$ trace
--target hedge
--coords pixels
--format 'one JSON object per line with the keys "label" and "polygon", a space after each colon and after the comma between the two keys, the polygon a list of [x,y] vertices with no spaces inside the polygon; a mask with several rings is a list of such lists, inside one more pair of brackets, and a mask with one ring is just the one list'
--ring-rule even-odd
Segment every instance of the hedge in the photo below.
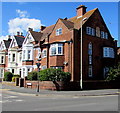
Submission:
{"label": "hedge", "polygon": [[4,81],[12,81],[13,74],[10,72],[5,72],[4,77]]}

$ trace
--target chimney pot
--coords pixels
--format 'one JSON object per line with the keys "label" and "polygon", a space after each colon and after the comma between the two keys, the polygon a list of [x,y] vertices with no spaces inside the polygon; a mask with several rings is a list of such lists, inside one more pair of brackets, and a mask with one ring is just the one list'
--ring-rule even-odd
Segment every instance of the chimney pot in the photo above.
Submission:
{"label": "chimney pot", "polygon": [[23,36],[23,32],[21,32],[21,36]]}
{"label": "chimney pot", "polygon": [[45,26],[41,26],[40,29],[42,31],[47,27]]}
{"label": "chimney pot", "polygon": [[33,28],[28,28],[29,31],[33,31]]}
{"label": "chimney pot", "polygon": [[19,30],[17,33],[18,37],[20,34]]}
{"label": "chimney pot", "polygon": [[86,5],[81,5],[76,8],[77,10],[77,15],[78,17],[83,16],[86,12],[86,8],[88,8],[84,6]]}

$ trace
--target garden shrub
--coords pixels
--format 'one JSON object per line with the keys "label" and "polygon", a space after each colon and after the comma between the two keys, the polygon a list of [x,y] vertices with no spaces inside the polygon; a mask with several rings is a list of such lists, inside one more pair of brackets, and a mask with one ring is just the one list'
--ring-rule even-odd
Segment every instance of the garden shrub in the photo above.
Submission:
{"label": "garden shrub", "polygon": [[37,76],[38,72],[37,71],[33,71],[29,73],[28,74],[27,79],[30,80],[37,80]]}
{"label": "garden shrub", "polygon": [[39,80],[44,81],[70,81],[71,77],[71,74],[68,72],[64,72],[60,69],[55,69],[50,68],[42,70],[39,72]]}
{"label": "garden shrub", "polygon": [[13,74],[10,72],[5,72],[4,76],[4,80],[7,81],[12,81]]}
{"label": "garden shrub", "polygon": [[108,77],[107,75],[106,81],[120,81],[120,65],[119,63],[116,67],[110,68],[109,72],[108,73]]}

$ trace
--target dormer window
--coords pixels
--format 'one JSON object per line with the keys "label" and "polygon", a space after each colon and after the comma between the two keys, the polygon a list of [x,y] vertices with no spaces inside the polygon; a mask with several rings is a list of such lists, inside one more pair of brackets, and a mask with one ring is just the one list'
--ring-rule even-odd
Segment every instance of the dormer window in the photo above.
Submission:
{"label": "dormer window", "polygon": [[63,34],[62,33],[62,28],[60,28],[56,30],[56,36]]}

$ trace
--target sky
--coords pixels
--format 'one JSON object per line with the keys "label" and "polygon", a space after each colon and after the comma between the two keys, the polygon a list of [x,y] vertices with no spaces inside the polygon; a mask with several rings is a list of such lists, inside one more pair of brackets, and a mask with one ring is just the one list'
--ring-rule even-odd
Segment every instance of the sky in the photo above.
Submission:
{"label": "sky", "polygon": [[64,17],[70,18],[76,16],[76,8],[81,4],[86,6],[87,7],[87,11],[91,10],[95,8],[98,8],[109,30],[112,36],[117,40],[118,40],[118,2],[3,2],[2,5],[2,31],[0,34],[1,38],[4,38],[4,36],[9,35],[13,35],[17,33],[17,31],[23,32],[25,36],[28,28],[28,27],[32,27],[35,31],[39,31],[41,29],[39,29],[41,25],[49,26],[56,23],[59,17],[60,18],[66,18]]}

